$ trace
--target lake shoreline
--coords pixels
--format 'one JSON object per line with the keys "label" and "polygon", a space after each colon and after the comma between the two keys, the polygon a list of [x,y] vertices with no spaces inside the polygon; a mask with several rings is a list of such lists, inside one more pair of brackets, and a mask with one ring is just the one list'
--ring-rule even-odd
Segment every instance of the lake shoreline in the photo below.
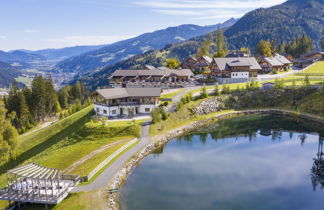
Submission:
{"label": "lake shoreline", "polygon": [[[115,189],[119,188],[123,185],[127,178],[132,172],[135,168],[145,157],[151,154],[155,150],[159,148],[175,138],[184,135],[189,132],[191,132],[209,123],[214,122],[218,120],[223,120],[236,117],[252,115],[275,115],[295,117],[304,120],[308,120],[319,123],[324,123],[324,118],[309,114],[302,113],[298,113],[298,112],[280,109],[261,109],[259,110],[250,110],[234,111],[217,115],[206,120],[195,121],[188,124],[172,130],[166,132],[166,133],[158,135],[151,137],[151,141],[152,143],[148,145],[139,152],[122,168],[119,171],[114,178],[109,186],[109,189]],[[119,210],[119,197],[117,193],[109,196],[108,205],[108,209]]]}

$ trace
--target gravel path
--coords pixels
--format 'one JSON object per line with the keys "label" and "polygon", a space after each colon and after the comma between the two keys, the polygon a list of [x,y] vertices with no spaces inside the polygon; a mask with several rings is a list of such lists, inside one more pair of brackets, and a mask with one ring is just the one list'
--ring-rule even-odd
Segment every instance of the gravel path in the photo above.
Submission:
{"label": "gravel path", "polygon": [[83,186],[79,186],[75,188],[72,192],[89,191],[100,189],[108,185],[115,176],[120,169],[126,164],[129,159],[143,148],[150,143],[149,136],[149,131],[150,123],[152,122],[146,122],[142,127],[142,137],[139,143],[138,143],[126,152],[119,157],[109,166],[94,180],[90,184]]}

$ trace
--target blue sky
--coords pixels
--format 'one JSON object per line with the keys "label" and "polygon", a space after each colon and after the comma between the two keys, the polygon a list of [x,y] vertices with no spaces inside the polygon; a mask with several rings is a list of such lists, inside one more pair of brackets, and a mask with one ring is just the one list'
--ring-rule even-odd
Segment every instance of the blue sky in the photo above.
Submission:
{"label": "blue sky", "polygon": [[68,46],[106,44],[136,36],[143,33],[165,28],[169,26],[174,26],[182,24],[192,24],[205,25],[216,24],[224,21],[232,17],[237,18],[243,16],[247,12],[260,7],[269,7],[283,2],[286,0],[0,0],[0,50],[29,49],[58,48]]}

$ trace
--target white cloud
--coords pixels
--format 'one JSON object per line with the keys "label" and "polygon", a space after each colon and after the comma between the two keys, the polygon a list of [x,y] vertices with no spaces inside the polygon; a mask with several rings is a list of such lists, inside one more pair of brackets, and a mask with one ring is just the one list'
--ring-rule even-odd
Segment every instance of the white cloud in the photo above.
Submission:
{"label": "white cloud", "polygon": [[221,19],[234,17],[237,18],[243,16],[245,12],[254,9],[262,7],[268,7],[282,3],[287,0],[243,0],[203,0],[143,0],[135,3],[137,5],[150,8],[152,9],[152,11],[160,14],[176,16],[192,16],[192,19],[200,20],[207,19]]}
{"label": "white cloud", "polygon": [[2,35],[0,35],[0,39],[6,39],[6,36]]}
{"label": "white cloud", "polygon": [[46,39],[46,41],[59,44],[59,45],[64,46],[87,45],[93,45],[108,44],[127,39],[134,37],[135,36],[119,36],[115,35],[107,36],[98,36],[94,35],[92,36],[67,36],[55,38]]}
{"label": "white cloud", "polygon": [[39,30],[31,29],[26,29],[22,32],[29,33],[39,33],[40,31]]}
{"label": "white cloud", "polygon": [[244,1],[234,0],[230,0],[226,1],[222,0],[216,1],[218,0],[166,0],[162,1],[162,0],[158,1],[154,0],[145,0],[147,1],[142,1],[136,2],[137,5],[149,7],[153,8],[186,9],[212,9],[210,8],[219,9],[242,9],[247,8],[249,9],[263,7],[268,7],[285,2],[287,0],[266,0],[268,1],[262,0],[250,0]]}

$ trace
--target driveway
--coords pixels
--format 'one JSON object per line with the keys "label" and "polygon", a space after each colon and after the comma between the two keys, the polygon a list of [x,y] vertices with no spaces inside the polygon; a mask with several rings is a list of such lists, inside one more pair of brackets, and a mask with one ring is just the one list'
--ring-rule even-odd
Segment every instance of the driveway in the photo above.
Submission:
{"label": "driveway", "polygon": [[91,191],[101,189],[109,184],[113,179],[119,170],[127,163],[129,159],[143,148],[150,143],[149,135],[149,131],[151,122],[149,121],[145,123],[144,123],[142,127],[142,136],[139,142],[134,146],[119,157],[110,165],[96,178],[90,184],[82,186],[78,186],[74,188],[72,192],[89,191]]}

